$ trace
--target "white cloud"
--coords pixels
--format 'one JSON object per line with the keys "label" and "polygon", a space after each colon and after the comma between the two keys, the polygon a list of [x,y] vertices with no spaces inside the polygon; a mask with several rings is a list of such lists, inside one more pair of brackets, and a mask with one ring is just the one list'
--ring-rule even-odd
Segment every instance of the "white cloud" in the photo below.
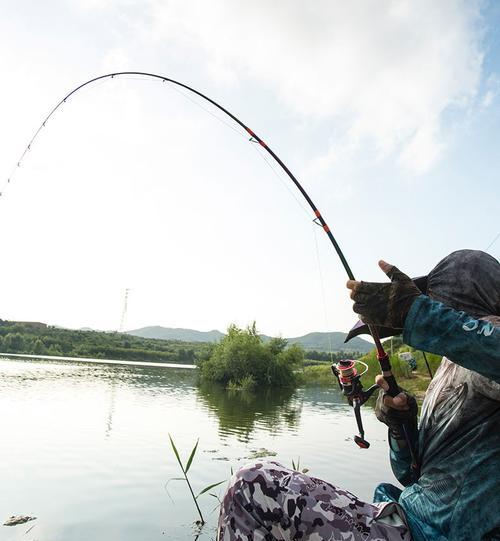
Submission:
{"label": "white cloud", "polygon": [[306,3],[299,0],[255,0],[251,2],[239,0],[190,0],[151,0],[150,34],[156,40],[182,46],[193,54],[203,54],[208,74],[227,84],[239,79],[255,81],[273,90],[291,112],[300,116],[328,117],[333,125],[340,122],[347,127],[344,138],[350,144],[374,146],[380,158],[396,153],[400,163],[414,173],[424,172],[437,160],[445,142],[442,126],[442,114],[449,106],[467,108],[473,103],[479,84],[482,62],[479,2],[458,0],[436,1],[388,0],[370,3],[360,0],[348,2],[322,0]]}
{"label": "white cloud", "polygon": [[482,98],[481,104],[483,108],[487,108],[491,106],[500,93],[500,81],[499,77],[495,74],[491,74],[487,79],[485,83],[485,90],[484,95]]}
{"label": "white cloud", "polygon": [[130,58],[128,54],[121,48],[115,48],[106,52],[103,57],[101,61],[101,67],[102,71],[107,73],[116,71],[127,70],[131,64]]}

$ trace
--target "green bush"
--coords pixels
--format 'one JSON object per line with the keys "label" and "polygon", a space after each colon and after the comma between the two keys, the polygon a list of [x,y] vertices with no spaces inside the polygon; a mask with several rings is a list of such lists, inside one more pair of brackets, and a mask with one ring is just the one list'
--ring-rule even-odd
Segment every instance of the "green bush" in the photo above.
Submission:
{"label": "green bush", "polygon": [[219,383],[231,388],[241,388],[250,389],[256,387],[277,386],[288,386],[296,384],[297,378],[295,371],[301,366],[304,359],[303,349],[297,345],[287,346],[286,340],[279,338],[272,339],[265,344],[258,334],[255,323],[243,330],[235,325],[228,326],[227,334],[213,349],[209,358],[199,360],[200,374],[201,380]]}

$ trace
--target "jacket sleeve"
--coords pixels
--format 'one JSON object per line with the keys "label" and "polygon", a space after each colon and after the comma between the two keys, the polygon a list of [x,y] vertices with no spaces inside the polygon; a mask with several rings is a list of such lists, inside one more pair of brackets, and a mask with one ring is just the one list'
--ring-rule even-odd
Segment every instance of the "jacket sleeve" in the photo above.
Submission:
{"label": "jacket sleeve", "polygon": [[488,378],[500,383],[500,328],[487,321],[476,319],[464,312],[455,310],[424,295],[420,295],[413,304],[407,316],[403,333],[404,342],[418,349],[445,356],[454,362],[466,368],[477,372]]}

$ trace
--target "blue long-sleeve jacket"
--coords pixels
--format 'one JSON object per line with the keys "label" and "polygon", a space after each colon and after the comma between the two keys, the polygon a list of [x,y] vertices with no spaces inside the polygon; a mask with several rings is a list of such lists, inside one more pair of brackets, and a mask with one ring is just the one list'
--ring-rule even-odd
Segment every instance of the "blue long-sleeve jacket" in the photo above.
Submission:
{"label": "blue long-sleeve jacket", "polygon": [[500,335],[499,318],[493,323],[473,318],[422,295],[414,303],[407,317],[403,337],[405,343],[422,350],[446,355],[426,393],[419,426],[418,441],[420,472],[418,479],[412,477],[409,454],[406,450],[391,451],[391,464],[396,477],[406,487],[402,491],[390,485],[380,485],[375,492],[375,501],[397,501],[404,509],[414,541],[471,541],[500,540]]}

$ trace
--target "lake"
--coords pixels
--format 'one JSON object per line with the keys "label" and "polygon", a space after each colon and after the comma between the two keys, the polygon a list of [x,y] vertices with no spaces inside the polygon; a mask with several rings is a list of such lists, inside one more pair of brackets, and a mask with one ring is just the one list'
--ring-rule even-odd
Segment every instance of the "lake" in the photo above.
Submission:
{"label": "lake", "polygon": [[[269,458],[289,466],[300,457],[301,468],[308,467],[311,475],[323,478],[351,491],[363,499],[370,500],[376,483],[394,481],[389,464],[385,427],[377,421],[371,408],[363,408],[366,437],[372,443],[369,450],[359,450],[351,439],[356,430],[354,416],[333,380],[331,388],[313,387],[257,393],[229,392],[213,387],[197,388],[196,371],[174,368],[0,359],[0,401],[1,423],[0,470],[0,524],[12,515],[33,515],[37,520],[13,527],[0,526],[0,541],[193,540],[193,523],[198,518],[184,482],[168,480],[181,475],[169,443],[168,433],[172,435],[182,456],[186,459],[197,438],[201,441],[190,474],[195,490],[230,477],[230,471],[248,462],[253,451],[263,448],[278,454]],[[217,500],[208,494],[198,500],[208,522],[198,539],[207,541],[214,538]],[[222,495],[224,484],[215,490]]]}

